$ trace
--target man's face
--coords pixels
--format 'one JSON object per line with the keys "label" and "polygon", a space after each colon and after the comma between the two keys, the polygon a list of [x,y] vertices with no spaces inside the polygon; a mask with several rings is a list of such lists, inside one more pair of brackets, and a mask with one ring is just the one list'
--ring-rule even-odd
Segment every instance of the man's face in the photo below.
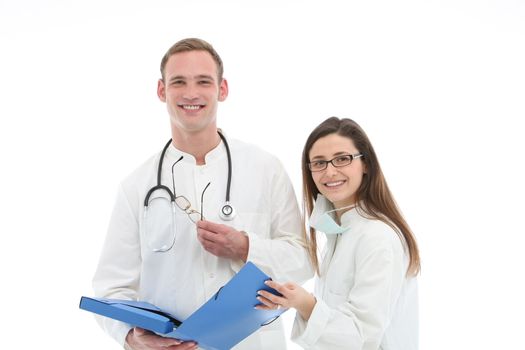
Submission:
{"label": "man's face", "polygon": [[216,118],[218,102],[225,100],[228,94],[228,88],[226,80],[218,81],[216,64],[211,55],[205,51],[190,51],[173,54],[168,60],[164,71],[164,81],[158,80],[158,95],[160,100],[166,103],[172,125],[183,132],[196,133],[211,128],[216,129]]}

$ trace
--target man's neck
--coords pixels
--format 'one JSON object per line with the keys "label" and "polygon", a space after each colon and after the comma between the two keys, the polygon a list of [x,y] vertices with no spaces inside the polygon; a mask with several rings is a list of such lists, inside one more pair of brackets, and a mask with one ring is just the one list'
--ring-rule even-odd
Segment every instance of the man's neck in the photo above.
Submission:
{"label": "man's neck", "polygon": [[194,156],[198,165],[205,165],[205,156],[219,144],[221,140],[216,128],[212,128],[193,133],[189,133],[178,129],[172,128],[172,137],[174,146],[178,149]]}

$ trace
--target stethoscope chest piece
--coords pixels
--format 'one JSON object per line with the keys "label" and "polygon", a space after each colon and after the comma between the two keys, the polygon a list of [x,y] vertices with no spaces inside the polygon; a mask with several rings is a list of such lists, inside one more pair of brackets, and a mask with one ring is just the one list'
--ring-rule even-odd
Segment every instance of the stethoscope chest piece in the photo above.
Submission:
{"label": "stethoscope chest piece", "polygon": [[225,221],[229,221],[233,220],[236,215],[236,213],[235,209],[228,200],[221,208],[219,215],[221,219]]}

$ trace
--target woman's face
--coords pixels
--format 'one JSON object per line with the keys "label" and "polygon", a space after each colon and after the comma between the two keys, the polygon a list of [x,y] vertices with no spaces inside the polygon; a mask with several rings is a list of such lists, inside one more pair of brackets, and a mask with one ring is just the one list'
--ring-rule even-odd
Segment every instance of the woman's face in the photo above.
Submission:
{"label": "woman's face", "polygon": [[[332,202],[335,208],[339,208],[351,205],[355,203],[355,195],[362,182],[363,174],[367,172],[361,158],[355,158],[350,164],[338,167],[329,162],[324,170],[311,172],[313,180],[319,192]],[[309,153],[309,161],[329,161],[341,156],[359,154],[359,150],[355,147],[353,141],[349,138],[335,134],[331,134],[318,139],[313,145]],[[333,163],[338,164],[336,159]]]}

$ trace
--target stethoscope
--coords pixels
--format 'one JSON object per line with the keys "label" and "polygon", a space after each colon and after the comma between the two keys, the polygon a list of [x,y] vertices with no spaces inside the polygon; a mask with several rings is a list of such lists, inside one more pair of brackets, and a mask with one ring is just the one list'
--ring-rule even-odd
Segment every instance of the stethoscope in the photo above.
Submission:
{"label": "stethoscope", "polygon": [[[228,173],[226,193],[226,199],[224,204],[219,211],[219,215],[222,220],[229,221],[233,220],[236,215],[235,209],[230,202],[230,190],[231,184],[232,166],[231,155],[228,143],[226,139],[223,134],[219,131],[217,131],[225,146],[227,155],[228,163]],[[147,210],[150,196],[155,191],[159,190],[163,190],[167,192],[169,196],[173,207],[175,202],[175,196],[169,187],[165,186],[161,184],[161,180],[162,166],[165,155],[168,148],[172,142],[171,138],[166,144],[163,149],[161,153],[158,167],[157,176],[157,185],[152,187],[147,193],[144,202],[145,209]]]}

